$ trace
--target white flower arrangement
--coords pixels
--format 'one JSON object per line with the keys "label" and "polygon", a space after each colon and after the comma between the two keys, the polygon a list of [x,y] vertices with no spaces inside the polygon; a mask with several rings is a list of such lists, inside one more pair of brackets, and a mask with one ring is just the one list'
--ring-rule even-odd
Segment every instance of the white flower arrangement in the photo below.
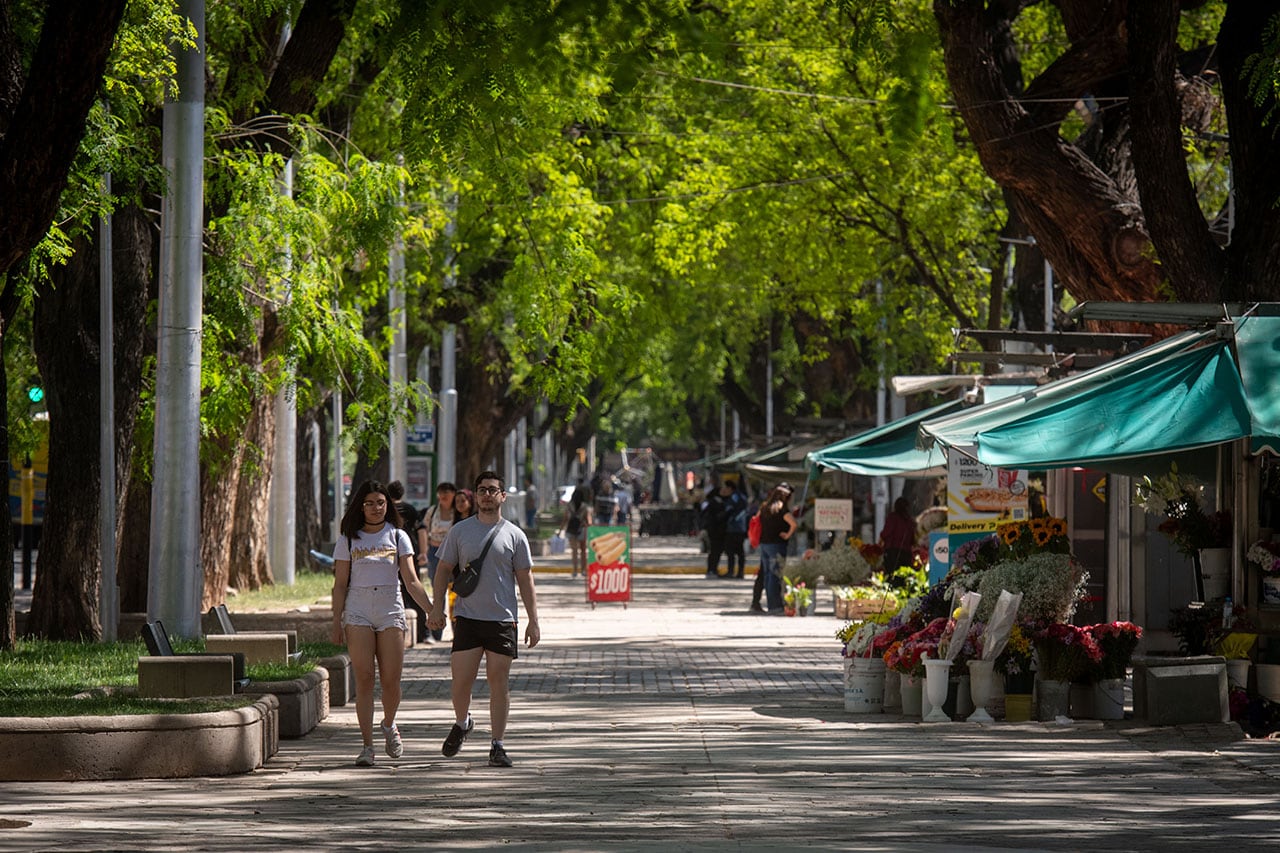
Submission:
{"label": "white flower arrangement", "polygon": [[976,616],[978,621],[988,622],[1002,590],[1023,594],[1018,615],[1029,621],[1041,620],[1055,622],[1069,620],[1081,597],[1089,575],[1076,564],[1069,554],[1039,552],[1019,560],[1004,560],[983,572],[977,586],[983,597]]}

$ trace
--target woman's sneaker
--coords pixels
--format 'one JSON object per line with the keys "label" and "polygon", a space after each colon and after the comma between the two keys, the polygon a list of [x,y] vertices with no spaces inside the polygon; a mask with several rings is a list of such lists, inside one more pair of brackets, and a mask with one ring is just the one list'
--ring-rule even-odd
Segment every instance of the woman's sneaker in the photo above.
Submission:
{"label": "woman's sneaker", "polygon": [[385,725],[382,726],[382,730],[385,740],[385,747],[387,755],[393,758],[398,758],[402,756],[403,752],[403,746],[401,737],[396,724],[392,723],[389,727]]}
{"label": "woman's sneaker", "polygon": [[375,757],[374,748],[371,744],[363,747],[355,762],[356,766],[360,766],[364,767],[373,766],[375,762]]}
{"label": "woman's sneaker", "polygon": [[451,757],[457,754],[463,742],[474,728],[474,720],[469,714],[466,729],[455,723],[452,727],[442,746],[442,752],[444,756]]}
{"label": "woman's sneaker", "polygon": [[495,743],[491,745],[491,750],[489,756],[488,762],[490,766],[499,767],[512,767],[512,761],[508,756],[503,746]]}

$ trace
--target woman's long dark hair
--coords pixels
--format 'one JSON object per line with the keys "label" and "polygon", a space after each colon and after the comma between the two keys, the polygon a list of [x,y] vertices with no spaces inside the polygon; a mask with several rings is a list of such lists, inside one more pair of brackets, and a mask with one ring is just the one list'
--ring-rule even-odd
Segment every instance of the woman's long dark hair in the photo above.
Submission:
{"label": "woman's long dark hair", "polygon": [[761,508],[761,516],[782,515],[789,511],[787,500],[793,493],[788,485],[780,485],[773,488],[768,494],[764,503]]}
{"label": "woman's long dark hair", "polygon": [[[478,511],[475,496],[472,490],[464,488],[458,490],[455,494],[453,505],[454,517],[454,522],[476,515]],[[458,496],[464,497],[468,502],[468,514],[465,516],[461,516],[457,504]]]}
{"label": "woman's long dark hair", "polygon": [[350,538],[356,538],[364,524],[363,504],[370,494],[380,494],[387,500],[387,508],[384,520],[399,528],[402,522],[394,501],[390,497],[384,484],[378,481],[366,480],[353,494],[340,523],[340,532]]}

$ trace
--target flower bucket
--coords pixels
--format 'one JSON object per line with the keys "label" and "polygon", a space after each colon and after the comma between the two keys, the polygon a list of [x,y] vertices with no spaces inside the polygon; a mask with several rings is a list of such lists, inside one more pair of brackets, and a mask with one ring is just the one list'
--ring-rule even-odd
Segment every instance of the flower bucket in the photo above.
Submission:
{"label": "flower bucket", "polygon": [[1070,717],[1070,692],[1071,682],[1062,680],[1037,680],[1037,697],[1036,720],[1051,722],[1060,717]]}
{"label": "flower bucket", "polygon": [[947,660],[925,659],[924,664],[926,668],[926,680],[925,689],[927,690],[930,709],[921,719],[925,722],[950,722],[951,718],[947,714],[943,707],[947,699],[951,661]]}
{"label": "flower bucket", "polygon": [[1267,605],[1280,605],[1280,577],[1263,576],[1262,580],[1262,594],[1261,603]]}
{"label": "flower bucket", "polygon": [[1125,706],[1125,679],[1121,678],[1104,679],[1092,685],[1093,693],[1093,706],[1094,718],[1101,720],[1120,720],[1124,718]]}
{"label": "flower bucket", "polygon": [[1258,663],[1255,669],[1255,674],[1258,694],[1274,702],[1280,702],[1280,665],[1274,664],[1264,664]]}
{"label": "flower bucket", "polygon": [[1248,684],[1249,669],[1252,662],[1246,658],[1232,658],[1225,661],[1229,686],[1247,690]]}
{"label": "flower bucket", "polygon": [[1070,686],[1069,693],[1069,699],[1070,717],[1077,719],[1096,719],[1093,684],[1079,683],[1072,682]]}
{"label": "flower bucket", "polygon": [[859,657],[851,659],[851,665],[846,683],[844,697],[845,711],[857,714],[880,714],[883,710],[885,664],[882,658]]}
{"label": "flower bucket", "polygon": [[1230,593],[1231,548],[1205,548],[1200,550],[1201,575],[1204,586],[1204,601],[1211,601],[1223,598]]}
{"label": "flower bucket", "polygon": [[901,684],[901,677],[899,671],[886,669],[884,683],[883,712],[888,713],[897,713],[902,711]]}
{"label": "flower bucket", "polygon": [[901,711],[904,716],[918,718],[922,717],[922,698],[923,678],[916,676],[900,675],[900,687]]}
{"label": "flower bucket", "polygon": [[1032,694],[1023,694],[1005,693],[1005,720],[1009,722],[1025,722],[1031,720]]}
{"label": "flower bucket", "polygon": [[993,676],[994,660],[970,660],[967,664],[970,676],[970,686],[971,696],[975,709],[965,719],[970,722],[992,722],[993,718],[986,707],[990,701],[993,684]]}

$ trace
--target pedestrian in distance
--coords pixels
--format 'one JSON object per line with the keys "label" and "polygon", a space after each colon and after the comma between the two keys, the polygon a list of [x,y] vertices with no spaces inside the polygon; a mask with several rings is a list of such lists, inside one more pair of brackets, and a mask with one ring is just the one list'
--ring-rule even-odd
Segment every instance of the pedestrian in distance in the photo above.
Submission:
{"label": "pedestrian in distance", "polygon": [[[730,518],[739,508],[735,481],[730,478],[722,478],[718,488],[706,497],[702,505],[701,522],[707,537],[707,557],[706,578],[720,578],[719,569],[720,556],[725,552]],[[732,564],[727,576],[733,576]]]}
{"label": "pedestrian in distance", "polygon": [[488,765],[505,768],[513,765],[503,745],[510,707],[509,679],[512,663],[518,656],[518,616],[517,587],[527,615],[525,642],[530,649],[538,644],[540,636],[530,548],[524,531],[502,518],[501,509],[506,499],[504,479],[494,471],[483,471],[475,481],[478,511],[475,517],[457,522],[450,530],[440,550],[440,561],[435,583],[435,605],[428,620],[431,627],[444,626],[443,593],[453,570],[479,561],[479,581],[473,592],[457,599],[451,658],[451,698],[456,720],[441,748],[445,757],[455,756],[476,725],[470,711],[473,687],[483,659],[488,687],[491,744]]}
{"label": "pedestrian in distance", "polygon": [[[419,545],[418,553],[419,567],[425,566],[427,575],[427,584],[432,585],[436,574],[438,559],[438,549],[454,520],[453,504],[457,489],[453,482],[443,481],[436,486],[436,503],[425,511],[417,526],[416,534]],[[429,640],[440,641],[443,636],[442,631],[428,629]]]}
{"label": "pedestrian in distance", "polygon": [[[391,499],[400,518],[399,525],[409,536],[412,547],[415,569],[421,581],[421,572],[418,568],[419,554],[418,539],[415,529],[418,523],[418,514],[415,508],[403,500],[405,490],[400,480],[393,480],[387,484],[387,493]],[[401,598],[416,613],[415,642],[419,644],[429,641],[430,634],[426,624],[426,613],[411,596],[403,580],[401,580]]]}
{"label": "pedestrian in distance", "polygon": [[904,566],[909,567],[914,564],[913,550],[917,537],[917,527],[916,522],[909,509],[909,503],[905,497],[900,497],[895,500],[892,510],[886,517],[885,523],[880,535],[880,542],[884,548],[883,570],[886,578],[891,580],[895,571]]}
{"label": "pedestrian in distance", "polygon": [[727,571],[725,576],[743,579],[745,575],[745,543],[749,518],[749,505],[746,497],[734,481],[729,480],[732,491],[728,498],[727,523],[724,543]]}
{"label": "pedestrian in distance", "polygon": [[538,490],[531,476],[527,475],[524,478],[524,505],[526,530],[535,530],[537,526]]}
{"label": "pedestrian in distance", "polygon": [[579,482],[572,495],[566,508],[562,526],[571,557],[572,574],[571,579],[576,579],[580,572],[585,576],[587,564],[587,528],[592,522],[592,509],[586,488]]}
{"label": "pedestrian in distance", "polygon": [[387,755],[397,759],[403,754],[403,744],[395,719],[401,699],[401,679],[407,625],[398,577],[419,605],[431,612],[433,603],[418,577],[408,534],[400,527],[400,517],[387,487],[376,481],[365,481],[354,493],[340,524],[340,534],[333,550],[335,577],[332,595],[332,638],[335,643],[346,643],[355,678],[357,716],[363,745],[355,763],[360,766],[374,765],[373,729],[375,670],[380,680],[383,715],[381,726]]}
{"label": "pedestrian in distance", "polygon": [[769,615],[782,615],[784,611],[782,576],[789,540],[798,528],[798,524],[788,505],[794,490],[788,483],[783,482],[772,489],[762,504],[758,514],[761,522],[760,550],[760,565],[751,610],[760,613],[760,588],[763,587]]}

